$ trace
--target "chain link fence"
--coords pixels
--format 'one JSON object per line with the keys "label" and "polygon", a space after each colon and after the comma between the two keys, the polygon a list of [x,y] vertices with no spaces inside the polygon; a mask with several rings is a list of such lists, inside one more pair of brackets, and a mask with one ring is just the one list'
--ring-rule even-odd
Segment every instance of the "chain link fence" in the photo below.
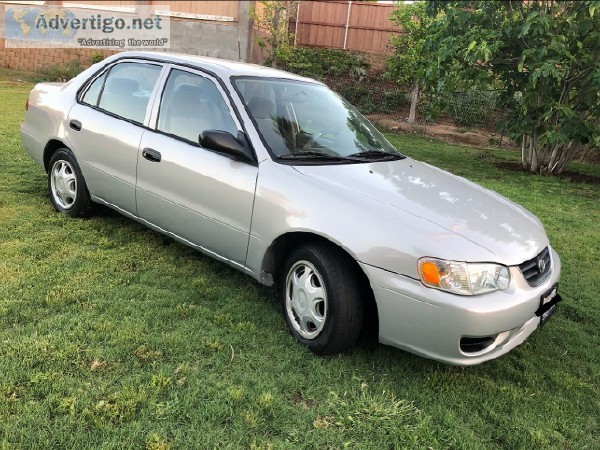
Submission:
{"label": "chain link fence", "polygon": [[488,130],[496,130],[498,123],[506,116],[506,111],[499,106],[500,96],[503,91],[495,90],[470,90],[472,91],[453,92],[448,101],[449,107],[449,111],[456,125],[467,127],[482,128]]}

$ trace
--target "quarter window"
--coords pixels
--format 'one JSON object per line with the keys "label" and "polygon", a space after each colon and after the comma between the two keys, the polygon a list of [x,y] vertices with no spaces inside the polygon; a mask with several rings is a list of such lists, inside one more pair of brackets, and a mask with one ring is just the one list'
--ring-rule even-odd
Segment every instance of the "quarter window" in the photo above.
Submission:
{"label": "quarter window", "polygon": [[157,129],[195,143],[199,142],[199,135],[204,131],[212,129],[226,131],[236,136],[237,128],[233,120],[229,109],[222,95],[213,81],[202,76],[177,69],[173,69],[169,76],[161,101]]}
{"label": "quarter window", "polygon": [[148,103],[162,67],[157,65],[130,62],[118,64],[111,68],[107,75],[94,81],[82,100],[86,103],[94,105],[94,100],[100,95],[97,107],[121,117],[141,124],[144,120]]}
{"label": "quarter window", "polygon": [[87,104],[94,106],[97,106],[100,93],[108,72],[105,72],[92,83],[83,97],[82,101]]}

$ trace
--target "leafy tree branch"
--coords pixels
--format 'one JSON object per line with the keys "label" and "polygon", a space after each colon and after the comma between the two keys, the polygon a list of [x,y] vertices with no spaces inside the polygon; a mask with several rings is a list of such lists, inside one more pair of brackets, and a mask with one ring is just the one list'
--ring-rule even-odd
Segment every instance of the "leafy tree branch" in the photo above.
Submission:
{"label": "leafy tree branch", "polygon": [[535,173],[550,174],[562,172],[583,145],[597,150],[600,145],[600,1],[562,1],[546,0],[530,2],[515,1],[499,2],[473,1],[429,2],[428,7],[429,22],[423,51],[430,61],[425,70],[424,78],[437,90],[438,96],[442,97],[456,88],[457,83],[469,82],[475,85],[500,85],[503,89],[501,100],[509,113],[501,126],[508,130],[512,137],[522,144],[522,165]]}

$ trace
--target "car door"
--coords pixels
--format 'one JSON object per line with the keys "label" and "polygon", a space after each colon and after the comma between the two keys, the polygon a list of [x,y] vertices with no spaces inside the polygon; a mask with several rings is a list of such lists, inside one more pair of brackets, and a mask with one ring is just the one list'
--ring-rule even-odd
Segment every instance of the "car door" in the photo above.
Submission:
{"label": "car door", "polygon": [[127,61],[114,64],[88,83],[81,92],[77,104],[70,110],[66,131],[66,137],[79,162],[91,195],[96,200],[103,201],[132,214],[136,215],[135,185],[138,148],[144,130],[143,126],[149,114],[149,105],[163,67],[159,64],[136,61]]}
{"label": "car door", "polygon": [[236,116],[231,113],[232,107],[216,79],[201,72],[177,67],[171,67],[160,97],[156,99],[151,128],[143,133],[139,152],[136,190],[138,215],[145,220],[199,247],[207,253],[235,265],[243,266],[245,262],[258,169],[256,165],[200,147],[198,135],[204,130],[215,129],[229,132],[235,136],[242,129]]}

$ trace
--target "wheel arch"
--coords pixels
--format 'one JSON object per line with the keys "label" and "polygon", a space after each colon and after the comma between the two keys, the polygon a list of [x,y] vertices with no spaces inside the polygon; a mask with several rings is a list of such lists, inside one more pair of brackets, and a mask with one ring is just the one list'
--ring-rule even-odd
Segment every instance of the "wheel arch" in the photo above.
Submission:
{"label": "wheel arch", "polygon": [[319,243],[323,245],[333,246],[342,252],[346,256],[353,267],[358,277],[365,308],[365,320],[363,328],[369,335],[378,336],[378,313],[377,306],[371,285],[367,276],[358,263],[356,258],[343,247],[339,244],[324,236],[311,232],[295,231],[286,233],[276,238],[268,248],[263,259],[262,268],[261,273],[267,273],[272,275],[274,282],[278,281],[286,258],[295,248],[312,243]]}
{"label": "wheel arch", "polygon": [[43,152],[43,160],[44,168],[47,174],[49,167],[49,163],[51,158],[55,151],[61,148],[68,148],[68,146],[62,141],[58,139],[51,139],[46,145]]}

